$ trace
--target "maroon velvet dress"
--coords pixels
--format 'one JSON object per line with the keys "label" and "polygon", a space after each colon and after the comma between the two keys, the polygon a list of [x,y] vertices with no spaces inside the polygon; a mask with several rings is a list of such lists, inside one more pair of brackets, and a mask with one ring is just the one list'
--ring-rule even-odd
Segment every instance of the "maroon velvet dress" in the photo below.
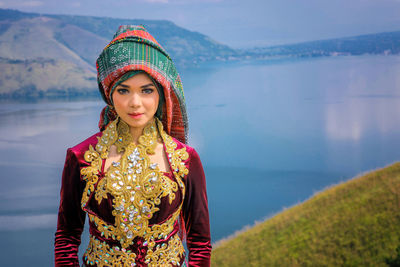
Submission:
{"label": "maroon velvet dress", "polygon": [[[176,190],[174,199],[171,201],[167,196],[161,197],[158,209],[148,221],[149,229],[158,229],[156,225],[165,225],[170,221],[167,232],[154,240],[154,244],[150,246],[142,236],[134,236],[129,246],[122,246],[117,237],[110,231],[115,225],[116,220],[113,214],[113,196],[108,193],[107,197],[99,201],[94,198],[101,180],[105,178],[104,165],[105,159],[102,159],[102,163],[95,175],[96,179],[91,181],[92,187],[86,185],[89,181],[82,175],[81,170],[91,165],[84,156],[90,145],[95,148],[104,132],[99,132],[76,146],[68,149],[62,177],[61,196],[58,217],[57,230],[55,236],[55,266],[79,266],[77,254],[85,221],[86,214],[88,213],[91,239],[90,253],[84,255],[83,260],[85,266],[154,266],[154,262],[150,262],[149,255],[163,263],[162,266],[180,266],[185,263],[191,266],[210,266],[211,249],[209,219],[205,178],[203,168],[198,154],[194,149],[180,142],[176,138],[168,137],[176,144],[175,151],[186,149],[188,157],[180,163],[189,172],[182,177],[180,186],[185,190]],[[173,172],[175,166],[169,157],[171,173],[162,173],[172,181],[179,182]],[[173,242],[179,242],[185,238],[189,253],[187,262],[185,252],[177,250],[183,245]],[[174,261],[161,260],[174,249]],[[167,251],[162,252],[163,247],[168,247]],[[179,215],[178,219],[171,218],[177,214]],[[168,155],[166,144],[164,142],[164,148]],[[133,255],[134,259],[127,259]],[[161,253],[155,251],[160,249]]]}

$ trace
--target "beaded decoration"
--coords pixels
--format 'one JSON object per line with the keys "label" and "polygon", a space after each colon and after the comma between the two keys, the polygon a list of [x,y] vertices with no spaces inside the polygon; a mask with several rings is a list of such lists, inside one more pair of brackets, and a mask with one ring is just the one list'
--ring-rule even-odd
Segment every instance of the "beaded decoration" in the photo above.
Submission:
{"label": "beaded decoration", "polygon": [[[168,197],[169,203],[173,201],[179,187],[184,197],[185,187],[182,179],[189,173],[184,161],[188,159],[188,154],[185,147],[177,150],[177,145],[171,137],[165,133],[161,122],[156,118],[144,128],[143,133],[138,140],[138,144],[133,143],[129,131],[129,126],[121,120],[116,120],[112,122],[98,139],[95,150],[91,145],[84,155],[84,159],[92,165],[81,169],[81,173],[86,183],[81,203],[83,209],[87,211],[87,203],[93,195],[99,204],[111,194],[113,210],[112,214],[115,218],[115,224],[111,225],[89,212],[89,218],[95,225],[104,237],[119,241],[121,248],[115,256],[119,259],[135,259],[133,255],[120,256],[122,249],[129,254],[127,248],[133,244],[136,237],[141,237],[145,240],[143,245],[147,247],[146,263],[156,265],[165,261],[168,254],[156,252],[161,249],[155,245],[160,240],[167,241],[173,230],[178,219],[183,201],[170,218],[161,224],[149,225],[149,221],[157,211],[162,197]],[[158,138],[164,142],[169,162],[176,181],[171,180],[163,174],[155,163],[151,163],[148,155],[154,153]],[[118,162],[113,162],[107,171],[104,178],[99,181],[99,173],[101,169],[103,160],[107,158],[111,145],[117,145],[117,151],[123,153]],[[89,261],[100,261],[93,254],[95,250],[92,242],[86,253]],[[176,253],[180,255],[185,252],[182,246],[182,250],[178,249]]]}

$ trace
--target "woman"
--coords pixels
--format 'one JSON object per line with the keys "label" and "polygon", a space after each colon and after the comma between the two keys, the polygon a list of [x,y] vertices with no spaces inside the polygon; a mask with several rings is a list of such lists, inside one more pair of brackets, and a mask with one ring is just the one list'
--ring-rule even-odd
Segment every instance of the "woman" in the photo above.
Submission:
{"label": "woman", "polygon": [[[107,105],[102,112],[99,126],[101,131],[77,145],[68,149],[63,173],[57,231],[55,235],[55,266],[79,266],[77,254],[86,214],[88,214],[90,230],[90,243],[83,257],[84,266],[209,266],[211,250],[208,208],[204,173],[199,156],[194,149],[185,144],[187,140],[187,118],[182,87],[179,76],[169,56],[151,35],[141,26],[124,25],[119,28],[111,42],[104,49],[97,60],[98,83],[101,94]],[[185,250],[182,243],[185,238],[189,252],[188,261],[185,260]]]}

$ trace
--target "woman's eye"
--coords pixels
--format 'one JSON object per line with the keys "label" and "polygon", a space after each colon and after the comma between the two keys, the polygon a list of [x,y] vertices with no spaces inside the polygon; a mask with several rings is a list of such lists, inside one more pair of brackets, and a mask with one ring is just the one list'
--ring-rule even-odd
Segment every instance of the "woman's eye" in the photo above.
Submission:
{"label": "woman's eye", "polygon": [[118,91],[117,92],[120,94],[126,94],[130,92],[126,89],[120,88],[116,90]]}
{"label": "woman's eye", "polygon": [[145,94],[151,94],[154,90],[155,89],[147,88],[145,89],[144,89],[141,91]]}

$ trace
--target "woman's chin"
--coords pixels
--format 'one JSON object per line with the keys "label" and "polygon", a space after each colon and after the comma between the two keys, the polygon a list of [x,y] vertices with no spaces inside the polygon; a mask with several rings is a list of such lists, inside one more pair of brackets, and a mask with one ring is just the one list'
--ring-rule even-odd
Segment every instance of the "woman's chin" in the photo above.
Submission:
{"label": "woman's chin", "polygon": [[134,128],[141,129],[145,127],[146,125],[152,121],[154,117],[150,118],[146,118],[143,114],[140,118],[131,118],[133,117],[122,118],[125,122],[126,123],[128,124],[130,128]]}

